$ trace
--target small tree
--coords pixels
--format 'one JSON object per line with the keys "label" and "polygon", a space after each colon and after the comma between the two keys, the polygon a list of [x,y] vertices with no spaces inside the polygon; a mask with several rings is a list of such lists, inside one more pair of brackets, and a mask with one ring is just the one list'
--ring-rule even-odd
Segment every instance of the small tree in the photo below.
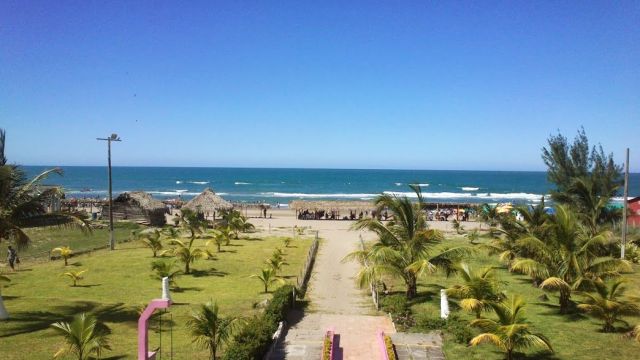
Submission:
{"label": "small tree", "polygon": [[476,272],[471,271],[467,264],[461,264],[458,268],[458,274],[463,283],[452,287],[446,290],[447,295],[459,300],[460,307],[466,311],[473,312],[477,318],[481,318],[481,313],[491,309],[490,303],[500,300],[503,296],[498,290],[498,284],[493,275],[493,268],[488,267]]}
{"label": "small tree", "polygon": [[154,259],[156,257],[158,252],[162,250],[163,246],[161,238],[161,233],[159,229],[154,229],[151,231],[147,231],[137,234],[141,242],[152,251]]}
{"label": "small tree", "polygon": [[83,274],[88,271],[87,270],[83,270],[79,271],[69,271],[62,274],[61,275],[61,276],[65,276],[71,279],[73,288],[74,287],[76,287],[78,282],[82,280],[83,278]]}
{"label": "small tree", "polygon": [[66,246],[62,246],[64,247],[57,247],[53,249],[52,250],[53,253],[57,252],[64,260],[64,265],[68,267],[68,259],[73,255],[73,251],[70,247]]}
{"label": "small tree", "polygon": [[553,351],[550,342],[543,334],[533,333],[529,330],[529,324],[525,323],[524,311],[525,303],[520,296],[514,296],[499,303],[491,303],[490,305],[498,317],[497,321],[489,319],[476,319],[471,322],[471,325],[481,328],[484,332],[470,340],[470,346],[475,346],[486,343],[493,344],[505,353],[507,360],[512,360],[514,351],[525,349],[532,347],[540,347]]}
{"label": "small tree", "polygon": [[212,236],[213,234],[213,239],[208,241],[205,246],[209,246],[212,243],[216,245],[217,249],[217,252],[221,252],[221,246],[224,245],[228,245],[230,242],[230,231],[228,227],[224,227],[226,228],[221,228],[213,231]]}
{"label": "small tree", "polygon": [[577,306],[579,309],[587,313],[591,316],[603,321],[603,332],[615,332],[615,323],[624,321],[619,318],[622,316],[640,316],[640,307],[637,303],[637,301],[633,301],[622,299],[623,294],[626,289],[623,285],[624,279],[617,279],[608,285],[604,282],[600,281],[595,282],[595,293],[581,293],[585,298],[583,302]]}
{"label": "small tree", "polygon": [[270,267],[262,269],[260,274],[254,274],[249,277],[256,278],[261,281],[264,286],[264,293],[268,293],[268,287],[273,283],[277,283],[284,284],[284,280],[278,277],[274,269]]}
{"label": "small tree", "polygon": [[58,322],[51,325],[56,332],[63,337],[65,344],[54,355],[54,359],[57,359],[68,354],[74,354],[78,360],[87,360],[95,356],[100,357],[104,350],[111,350],[110,346],[108,342],[109,328],[97,321],[96,317],[83,313],[79,315],[76,315],[70,323],[66,322]]}
{"label": "small tree", "polygon": [[165,277],[169,278],[169,282],[172,286],[177,287],[176,279],[183,271],[175,269],[176,265],[176,260],[169,261],[157,260],[151,263],[151,270],[155,272],[155,276],[157,279],[161,279]]}
{"label": "small tree", "polygon": [[169,254],[174,256],[181,262],[185,265],[184,274],[190,274],[190,264],[194,263],[196,259],[205,257],[206,253],[201,249],[197,248],[193,248],[193,245],[195,238],[194,236],[188,243],[175,239],[170,241],[169,244],[176,246],[172,249],[163,251],[162,254]]}
{"label": "small tree", "polygon": [[285,264],[285,262],[277,259],[272,258],[270,259],[265,260],[265,263],[272,269],[273,269],[275,274],[277,274],[282,268]]}
{"label": "small tree", "polygon": [[190,331],[193,338],[193,342],[204,348],[209,350],[211,360],[215,360],[219,349],[230,341],[236,329],[236,324],[239,322],[237,318],[220,316],[218,307],[216,303],[211,302],[200,306],[198,310],[192,313],[186,325]]}

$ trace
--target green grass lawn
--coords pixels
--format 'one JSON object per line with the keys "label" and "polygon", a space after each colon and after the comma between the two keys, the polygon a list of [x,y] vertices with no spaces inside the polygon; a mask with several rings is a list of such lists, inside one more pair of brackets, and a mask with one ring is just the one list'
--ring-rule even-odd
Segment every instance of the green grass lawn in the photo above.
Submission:
{"label": "green grass lawn", "polygon": [[[0,322],[0,356],[3,360],[26,359],[49,359],[60,346],[59,339],[49,327],[54,321],[69,320],[73,315],[83,312],[93,312],[112,329],[111,343],[113,350],[107,353],[107,357],[134,359],[137,346],[137,307],[145,306],[151,299],[161,297],[161,282],[153,278],[150,268],[151,251],[134,242],[119,245],[116,251],[101,250],[72,258],[69,266],[65,268],[62,261],[39,263],[24,263],[20,271],[9,275],[12,281],[3,291],[5,305],[11,316],[10,320]],[[282,272],[287,281],[294,282],[304,263],[311,239],[296,238],[288,249],[284,247],[282,239],[273,237],[263,238],[245,236],[224,247],[215,260],[197,260],[192,267],[192,275],[181,275],[177,280],[180,290],[171,292],[175,304],[169,310],[174,324],[170,333],[168,326],[169,314],[165,315],[162,327],[162,345],[167,359],[172,338],[175,359],[207,359],[207,353],[193,346],[185,325],[188,316],[195,306],[211,300],[217,301],[223,314],[246,317],[255,313],[254,305],[271,295],[263,293],[262,283],[248,277],[264,267],[263,261],[270,256],[276,247],[285,249],[287,263]],[[79,287],[71,287],[69,279],[59,274],[70,269],[77,270],[89,269]],[[150,348],[158,347],[160,339],[157,321],[153,321],[150,336]],[[205,240],[197,239],[196,243],[203,248]],[[59,228],[48,232],[67,232]],[[59,234],[49,234],[50,238],[57,238]]]}
{"label": "green grass lawn", "polygon": [[[640,344],[624,337],[624,330],[618,333],[608,334],[600,331],[602,325],[596,320],[581,314],[560,315],[558,309],[558,297],[552,293],[547,293],[548,301],[540,299],[545,292],[533,286],[529,277],[510,273],[499,263],[496,256],[488,256],[482,250],[475,257],[467,261],[474,269],[486,266],[497,266],[495,274],[502,283],[502,287],[509,294],[520,294],[527,300],[526,314],[535,331],[543,333],[549,338],[554,349],[554,355],[530,352],[527,358],[534,359],[636,359],[640,357]],[[412,302],[412,308],[415,318],[426,317],[439,317],[440,301],[439,289],[459,283],[455,275],[448,278],[443,274],[426,275],[419,284],[419,297]],[[451,336],[446,336],[444,350],[448,359],[501,359],[505,357],[492,345],[482,345],[478,347],[471,347],[455,342]],[[636,273],[624,275],[628,280],[626,296],[640,296],[640,275],[636,266]],[[469,240],[457,237],[445,240],[445,246],[467,245]],[[473,319],[471,315],[459,310],[451,299],[451,311],[461,314],[464,319]],[[404,292],[404,287],[399,283],[394,281],[394,290]],[[640,324],[640,318],[625,319],[632,325]],[[495,317],[494,313],[485,313],[485,317]],[[579,300],[580,296],[573,296],[573,300]],[[409,331],[421,331],[418,327]],[[480,333],[473,328],[474,334]]]}

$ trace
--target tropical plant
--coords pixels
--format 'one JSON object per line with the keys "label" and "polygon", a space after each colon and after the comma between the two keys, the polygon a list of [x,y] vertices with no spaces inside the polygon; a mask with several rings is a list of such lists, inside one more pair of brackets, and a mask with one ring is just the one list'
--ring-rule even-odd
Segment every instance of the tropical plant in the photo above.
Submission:
{"label": "tropical plant", "polygon": [[272,258],[265,260],[265,262],[271,269],[273,269],[276,274],[280,271],[285,264],[285,262],[274,258]]}
{"label": "tropical plant", "polygon": [[193,312],[187,322],[187,327],[190,331],[193,338],[193,342],[210,351],[210,360],[216,360],[218,350],[228,343],[237,329],[238,319],[233,317],[223,317],[219,315],[219,310],[218,305],[214,302],[210,302],[200,306],[198,310]]}
{"label": "tropical plant", "polygon": [[42,181],[46,179],[52,174],[62,175],[62,170],[58,168],[48,170],[41,173],[32,179],[27,181],[25,172],[17,165],[10,165],[5,155],[5,131],[0,128],[0,240],[11,240],[20,248],[27,246],[30,241],[30,236],[22,229],[31,227],[54,226],[61,226],[77,228],[87,232],[91,231],[87,221],[86,213],[76,212],[67,212],[57,211],[47,212],[47,207],[53,200],[62,196],[62,191],[59,187],[42,186]]}
{"label": "tropical plant", "polygon": [[484,221],[488,225],[493,228],[499,224],[500,219],[502,215],[498,211],[498,207],[489,205],[485,203],[480,206],[480,210],[479,215],[480,219]]}
{"label": "tropical plant", "polygon": [[180,235],[180,231],[178,228],[168,225],[167,225],[163,227],[162,232],[167,238],[171,239],[175,239],[179,237]]}
{"label": "tropical plant", "polygon": [[439,268],[449,271],[460,258],[471,253],[470,249],[466,247],[457,247],[444,250],[436,255],[432,256],[434,249],[443,239],[442,233],[436,230],[428,229],[425,215],[423,211],[424,204],[420,188],[416,186],[411,186],[417,195],[418,203],[412,203],[406,196],[400,197],[394,195],[384,194],[377,197],[375,203],[378,212],[388,209],[391,214],[391,220],[385,223],[376,218],[359,219],[353,227],[358,230],[367,229],[377,234],[377,240],[371,247],[348,254],[343,261],[358,261],[362,266],[357,276],[357,282],[360,287],[365,287],[372,283],[376,283],[383,274],[402,279],[406,286],[406,298],[413,298],[417,293],[417,279],[421,274],[434,272]]}
{"label": "tropical plant", "polygon": [[559,205],[549,227],[549,234],[544,238],[538,238],[534,236],[526,236],[518,240],[518,246],[525,250],[526,256],[515,260],[512,266],[513,270],[527,274],[532,277],[535,281],[542,280],[540,287],[544,289],[559,292],[560,309],[561,313],[565,313],[569,310],[571,291],[589,289],[595,281],[600,281],[606,278],[618,276],[621,271],[631,271],[629,262],[607,256],[599,256],[603,248],[612,243],[613,239],[609,232],[600,232],[594,236],[579,222],[575,213],[567,207]]}
{"label": "tropical plant", "polygon": [[231,231],[229,227],[221,227],[223,228],[216,229],[212,231],[213,238],[206,243],[207,246],[212,243],[216,245],[217,249],[217,252],[221,252],[221,245],[229,245],[231,236],[230,233]]}
{"label": "tropical plant", "polygon": [[177,286],[176,278],[183,272],[180,270],[176,270],[176,260],[171,261],[157,260],[151,263],[151,270],[155,272],[155,277],[160,280],[165,277],[169,278],[169,283],[175,287]]}
{"label": "tropical plant", "polygon": [[282,249],[278,248],[275,248],[272,254],[271,259],[273,259],[275,261],[284,261],[285,259],[284,257],[285,253]]}
{"label": "tropical plant", "polygon": [[234,236],[237,240],[239,236],[239,232],[246,232],[251,231],[256,228],[253,224],[249,223],[247,219],[240,211],[233,209],[227,210],[221,210],[222,217],[222,221],[219,227],[228,227],[234,234]]}
{"label": "tropical plant", "polygon": [[513,296],[499,303],[489,303],[498,318],[497,320],[487,319],[482,318],[471,321],[471,325],[480,328],[483,332],[470,340],[469,345],[474,346],[486,343],[492,344],[505,353],[507,360],[513,359],[514,352],[534,347],[540,347],[552,351],[553,350],[549,341],[544,335],[537,333],[531,333],[529,324],[525,322],[524,310],[525,303],[520,296]]}
{"label": "tropical plant", "polygon": [[138,233],[138,238],[139,236],[141,242],[152,251],[154,258],[157,257],[157,253],[163,249],[163,246],[161,238],[161,234],[160,230],[156,229],[152,229]]}
{"label": "tropical plant", "polygon": [[633,329],[629,334],[635,341],[640,342],[640,325],[636,325]]}
{"label": "tropical plant", "polygon": [[190,237],[192,240],[197,236],[195,235],[202,233],[203,229],[206,229],[208,224],[207,220],[202,217],[201,215],[194,211],[186,208],[181,208],[180,213],[179,219],[183,228],[189,231]]}
{"label": "tropical plant", "polygon": [[87,360],[95,356],[100,357],[104,350],[111,350],[110,346],[108,342],[109,328],[102,324],[94,316],[83,313],[76,315],[70,323],[66,322],[57,322],[51,325],[56,332],[63,337],[65,343],[54,355],[54,360],[68,354],[74,354],[78,360]]}
{"label": "tropical plant", "polygon": [[614,332],[616,323],[620,322],[629,325],[619,318],[622,316],[640,316],[640,307],[638,304],[638,299],[628,300],[621,298],[626,289],[623,285],[625,281],[622,279],[617,279],[609,284],[602,281],[598,281],[594,283],[595,293],[581,293],[584,297],[582,303],[578,305],[579,309],[604,322],[603,327],[603,332]]}
{"label": "tropical plant", "polygon": [[53,253],[59,253],[59,254],[64,260],[64,265],[68,267],[68,259],[73,255],[73,251],[70,247],[66,246],[62,246],[64,247],[57,247],[53,249],[52,250]]}
{"label": "tropical plant", "polygon": [[464,234],[464,228],[461,223],[461,222],[456,219],[454,219],[452,225],[453,223],[453,227],[457,234],[462,235],[460,234]]}
{"label": "tropical plant", "polygon": [[251,278],[256,278],[261,281],[264,286],[264,293],[268,293],[268,288],[270,284],[277,283],[284,284],[284,280],[277,276],[276,272],[273,268],[269,267],[261,270],[261,273],[257,274],[250,275]]}
{"label": "tropical plant", "polygon": [[475,242],[479,239],[479,235],[478,230],[474,229],[467,233],[467,239],[469,240],[470,244],[474,245],[476,244]]}
{"label": "tropical plant", "polygon": [[82,275],[88,270],[82,270],[80,271],[69,271],[61,274],[60,276],[65,276],[69,278],[72,282],[72,287],[76,287],[78,282],[84,279]]}
{"label": "tropical plant", "polygon": [[194,263],[197,259],[205,257],[206,253],[201,249],[197,248],[193,248],[195,237],[192,237],[188,243],[177,239],[170,240],[169,244],[174,246],[174,248],[164,251],[160,254],[164,255],[166,254],[174,256],[181,262],[185,265],[184,274],[190,274],[190,264]]}
{"label": "tropical plant", "polygon": [[287,248],[290,246],[292,239],[288,237],[284,237],[286,238],[283,238],[283,243],[286,249]]}
{"label": "tropical plant", "polygon": [[504,296],[498,289],[498,283],[493,275],[493,268],[489,267],[476,271],[471,271],[467,264],[462,263],[457,268],[457,272],[463,283],[454,286],[446,290],[447,295],[455,299],[459,299],[459,304],[462,309],[474,313],[476,318],[480,318],[483,311],[491,310],[491,302],[500,301]]}

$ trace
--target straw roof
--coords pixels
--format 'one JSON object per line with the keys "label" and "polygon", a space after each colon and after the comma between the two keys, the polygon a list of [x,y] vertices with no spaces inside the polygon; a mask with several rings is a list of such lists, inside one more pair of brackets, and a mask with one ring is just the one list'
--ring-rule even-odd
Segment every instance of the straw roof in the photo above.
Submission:
{"label": "straw roof", "polygon": [[373,202],[369,201],[317,201],[297,200],[289,202],[289,207],[296,210],[321,210],[330,211],[334,210],[338,211],[343,210],[368,211],[373,210],[376,208]]}
{"label": "straw roof", "polygon": [[233,205],[218,195],[210,188],[206,188],[203,192],[185,204],[184,208],[190,209],[195,211],[204,212],[212,212],[224,209],[231,209]]}
{"label": "straw roof", "polygon": [[154,210],[163,209],[164,211],[165,207],[161,201],[153,198],[150,194],[142,191],[135,191],[133,192],[126,192],[119,195],[113,202],[131,202],[145,210],[153,211]]}

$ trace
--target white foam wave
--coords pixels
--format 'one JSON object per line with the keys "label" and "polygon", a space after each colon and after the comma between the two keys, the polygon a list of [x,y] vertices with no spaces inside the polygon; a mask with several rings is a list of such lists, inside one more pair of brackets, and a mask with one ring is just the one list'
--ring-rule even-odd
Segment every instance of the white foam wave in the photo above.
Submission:
{"label": "white foam wave", "polygon": [[209,184],[209,181],[190,181],[187,183],[196,184],[201,184],[199,185]]}
{"label": "white foam wave", "polygon": [[427,187],[431,184],[427,183],[413,183],[409,185],[416,185],[420,187]]}
{"label": "white foam wave", "polygon": [[183,181],[178,181],[180,180],[176,181],[176,184],[181,184],[182,182]]}
{"label": "white foam wave", "polygon": [[466,191],[475,191],[479,190],[479,187],[461,187],[461,190]]}
{"label": "white foam wave", "polygon": [[399,182],[396,182],[395,185],[398,186],[402,186],[403,184]]}
{"label": "white foam wave", "polygon": [[293,193],[271,192],[261,193],[259,194],[263,196],[274,197],[307,198],[361,198],[371,198],[376,196],[378,194],[357,194],[339,193],[325,194],[303,193]]}
{"label": "white foam wave", "polygon": [[[427,199],[470,199],[503,200],[519,200],[534,201],[539,200],[542,196],[541,194],[523,193],[492,193],[478,194],[466,193],[444,192],[435,192],[431,193],[422,193],[422,196]],[[417,198],[417,195],[413,192],[400,192],[386,191],[383,193],[398,196],[406,196],[412,198]]]}
{"label": "white foam wave", "polygon": [[238,185],[249,185],[252,183],[244,182],[236,182],[233,184]]}

